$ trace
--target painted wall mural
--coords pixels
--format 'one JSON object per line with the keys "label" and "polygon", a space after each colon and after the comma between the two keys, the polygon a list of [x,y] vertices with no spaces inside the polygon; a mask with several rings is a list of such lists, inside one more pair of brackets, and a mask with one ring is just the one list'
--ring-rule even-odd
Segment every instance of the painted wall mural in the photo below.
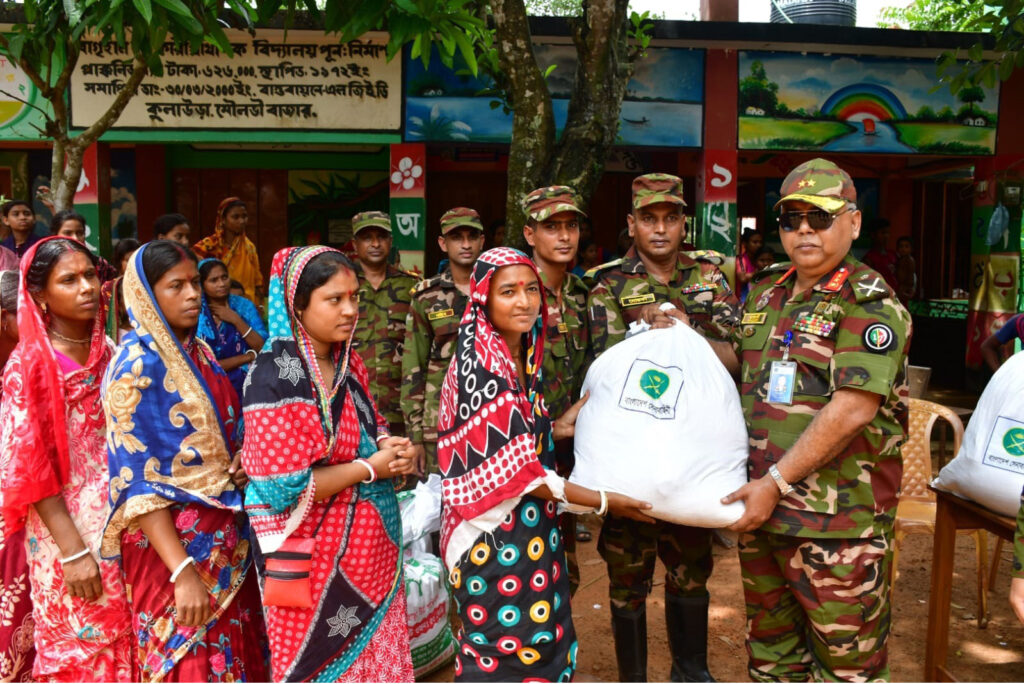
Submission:
{"label": "painted wall mural", "polygon": [[947,89],[930,92],[937,82],[933,60],[921,59],[744,51],[739,55],[739,148],[911,154],[986,155],[995,153],[999,87],[967,87],[954,97]]}
{"label": "painted wall mural", "polygon": [[[631,146],[666,146],[699,147],[702,142],[704,53],[700,50],[652,48],[645,59],[638,62],[623,103],[620,120],[619,144]],[[489,79],[472,77],[464,65],[457,60],[450,71],[434,55],[426,69],[418,58],[407,60],[405,139],[412,142],[447,141],[508,143],[512,130],[512,115],[503,111]],[[555,66],[548,79],[558,131],[565,125],[576,66],[575,49],[570,45],[535,44],[534,49],[542,70]]]}

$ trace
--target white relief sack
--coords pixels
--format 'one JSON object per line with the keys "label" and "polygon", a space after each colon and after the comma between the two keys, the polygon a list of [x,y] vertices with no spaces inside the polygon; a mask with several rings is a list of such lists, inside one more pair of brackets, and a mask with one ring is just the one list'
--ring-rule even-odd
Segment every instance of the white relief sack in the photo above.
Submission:
{"label": "white relief sack", "polygon": [[729,526],[741,517],[745,508],[741,502],[723,506],[719,500],[747,482],[748,437],[734,380],[722,365],[706,340],[698,333],[682,323],[634,335],[608,349],[591,365],[582,389],[591,393],[579,415],[575,431],[575,465],[570,481],[589,488],[617,492],[652,503],[651,516],[674,523],[713,528]]}
{"label": "white relief sack", "polygon": [[933,485],[967,499],[974,501],[999,514],[1015,518],[1021,505],[1021,493],[1024,486],[1024,354],[1018,353],[1009,359],[992,377],[981,396],[966,429],[960,449],[955,458],[941,470]]}

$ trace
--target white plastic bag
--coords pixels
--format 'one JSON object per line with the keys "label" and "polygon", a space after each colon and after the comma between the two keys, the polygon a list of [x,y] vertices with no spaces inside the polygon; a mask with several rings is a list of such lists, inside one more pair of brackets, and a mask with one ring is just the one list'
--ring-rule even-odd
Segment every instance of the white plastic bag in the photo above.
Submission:
{"label": "white plastic bag", "polygon": [[419,482],[411,492],[403,492],[399,494],[400,509],[403,527],[403,545],[407,547],[429,534],[440,530],[441,498],[441,477],[436,474],[431,474],[425,482]]}
{"label": "white plastic bag", "polygon": [[1021,493],[1024,486],[1024,354],[1018,353],[1009,359],[994,375],[985,389],[969,422],[959,451],[955,458],[941,470],[933,484],[937,487],[978,503],[999,514],[1016,517],[1021,504]]}
{"label": "white plastic bag", "polygon": [[591,366],[582,388],[591,395],[579,414],[575,432],[575,465],[570,481],[591,488],[617,492],[652,503],[651,516],[672,522],[709,528],[729,526],[741,517],[745,508],[740,501],[724,507],[719,500],[747,482],[748,437],[735,384],[705,339],[685,324],[677,324],[669,328],[652,330],[631,336],[603,353]]}

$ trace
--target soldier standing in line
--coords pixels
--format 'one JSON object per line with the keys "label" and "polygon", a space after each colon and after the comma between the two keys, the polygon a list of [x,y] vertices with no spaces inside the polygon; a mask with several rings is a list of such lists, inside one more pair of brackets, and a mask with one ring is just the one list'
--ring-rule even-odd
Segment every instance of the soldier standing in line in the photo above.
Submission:
{"label": "soldier standing in line", "polygon": [[436,448],[438,415],[441,385],[455,350],[459,325],[468,301],[469,281],[473,266],[483,247],[484,232],[478,212],[470,208],[456,207],[445,213],[440,220],[441,234],[437,242],[449,261],[447,269],[439,275],[422,281],[411,290],[412,300],[406,324],[406,334],[402,360],[401,408],[405,417],[406,433],[416,449],[421,476],[438,471]]}
{"label": "soldier standing in line", "polygon": [[781,242],[792,263],[775,264],[753,283],[734,342],[741,365],[741,397],[750,440],[748,483],[722,501],[745,501],[746,513],[732,528],[740,533],[739,554],[747,614],[749,675],[759,681],[888,681],[887,644],[891,621],[890,580],[894,523],[902,474],[900,445],[904,441],[908,411],[907,357],[912,320],[882,276],[854,258],[849,251],[861,228],[855,185],[847,173],[828,160],[815,159],[797,166],[783,181],[779,220]]}
{"label": "soldier standing in line", "polygon": [[[545,332],[541,390],[550,415],[553,419],[563,415],[579,397],[584,375],[588,335],[586,313],[588,291],[581,279],[568,270],[576,255],[580,236],[580,217],[585,216],[575,192],[567,186],[552,186],[534,190],[523,198],[522,206],[528,222],[523,230],[525,240],[533,249],[533,259],[540,271],[544,289],[544,302],[548,310],[547,328]],[[566,553],[571,595],[578,589],[580,576],[576,552],[577,535],[583,541],[590,539],[590,534],[574,514],[562,514],[560,525]],[[555,444],[556,469],[561,476],[568,477],[574,464],[573,441],[569,438]]]}
{"label": "soldier standing in line", "polygon": [[401,410],[402,353],[405,337],[406,319],[410,309],[411,291],[420,279],[389,264],[388,259],[392,245],[392,230],[388,213],[367,210],[352,217],[353,241],[359,265],[359,322],[353,337],[354,347],[359,353],[368,371],[370,390],[379,412],[388,422],[392,435],[404,436],[406,432]]}
{"label": "soldier standing in line", "polygon": [[[718,266],[723,257],[711,252],[679,253],[679,246],[684,236],[683,191],[681,178],[654,172],[635,179],[632,186],[632,211],[626,220],[633,245],[624,258],[599,266],[586,275],[595,282],[588,299],[592,355],[598,355],[624,338],[631,321],[665,319],[658,306],[669,301],[679,310],[677,315],[706,337],[721,359],[733,356],[729,341],[738,318],[738,303]],[[656,555],[666,566],[666,622],[672,659],[671,681],[713,681],[707,667],[707,639],[709,596],[706,584],[712,569],[711,530],[662,522],[644,523],[608,515],[601,529],[598,548],[608,567],[614,640],[620,681],[647,681],[646,599],[651,590]]]}

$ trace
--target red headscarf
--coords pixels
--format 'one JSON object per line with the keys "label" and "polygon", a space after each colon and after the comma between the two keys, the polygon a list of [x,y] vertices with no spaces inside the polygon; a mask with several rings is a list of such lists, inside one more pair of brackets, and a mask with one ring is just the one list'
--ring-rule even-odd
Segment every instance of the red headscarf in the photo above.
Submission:
{"label": "red headscarf", "polygon": [[21,529],[29,506],[43,499],[60,493],[70,474],[69,440],[66,410],[70,383],[80,384],[99,395],[103,375],[111,357],[111,349],[106,340],[103,323],[104,309],[101,301],[92,329],[89,355],[83,373],[76,372],[73,379],[66,379],[60,368],[47,332],[51,315],[42,311],[28,291],[26,277],[39,249],[50,241],[64,239],[54,236],[39,241],[28,250],[21,260],[18,311],[19,342],[9,359],[4,371],[2,407],[0,411],[0,479],[3,483],[0,506],[5,532],[11,534]]}

